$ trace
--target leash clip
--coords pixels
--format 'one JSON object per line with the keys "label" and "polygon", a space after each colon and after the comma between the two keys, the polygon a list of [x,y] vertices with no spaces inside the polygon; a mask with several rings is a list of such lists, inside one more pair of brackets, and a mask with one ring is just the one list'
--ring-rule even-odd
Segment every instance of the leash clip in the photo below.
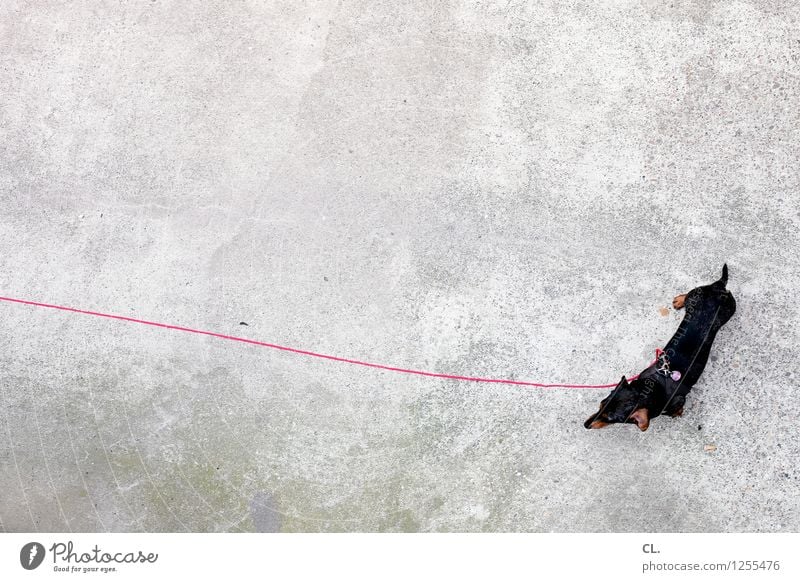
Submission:
{"label": "leash clip", "polygon": [[662,349],[658,348],[656,350],[656,372],[666,377],[671,378],[674,382],[678,382],[681,379],[682,375],[680,371],[670,369],[670,363],[669,359]]}
{"label": "leash clip", "polygon": [[660,348],[657,352],[657,364],[656,371],[660,374],[664,376],[671,376],[672,372],[670,369],[670,363],[668,358],[664,352]]}

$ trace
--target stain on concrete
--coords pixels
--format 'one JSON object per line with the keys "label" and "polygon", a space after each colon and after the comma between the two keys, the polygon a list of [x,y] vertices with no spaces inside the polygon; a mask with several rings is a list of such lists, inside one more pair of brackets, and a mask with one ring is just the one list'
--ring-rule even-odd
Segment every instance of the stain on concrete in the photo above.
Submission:
{"label": "stain on concrete", "polygon": [[250,512],[255,531],[261,533],[275,533],[280,531],[281,525],[281,515],[277,505],[273,497],[267,493],[261,492],[257,492],[253,497],[250,503]]}

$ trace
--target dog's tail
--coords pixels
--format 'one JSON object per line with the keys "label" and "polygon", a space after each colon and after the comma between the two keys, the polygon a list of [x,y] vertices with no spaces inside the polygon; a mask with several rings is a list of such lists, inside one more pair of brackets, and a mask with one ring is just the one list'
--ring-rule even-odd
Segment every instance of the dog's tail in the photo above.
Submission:
{"label": "dog's tail", "polygon": [[722,285],[724,288],[727,284],[728,280],[728,268],[726,262],[723,266],[722,271],[722,275],[719,281]]}

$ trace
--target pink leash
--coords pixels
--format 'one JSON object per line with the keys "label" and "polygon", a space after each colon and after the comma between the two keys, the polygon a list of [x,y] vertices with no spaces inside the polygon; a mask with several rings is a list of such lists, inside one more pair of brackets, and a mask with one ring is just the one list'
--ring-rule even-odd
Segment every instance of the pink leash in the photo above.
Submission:
{"label": "pink leash", "polygon": [[[507,379],[499,379],[454,375],[402,368],[328,355],[300,349],[223,334],[117,315],[91,311],[43,303],[7,297],[0,297],[0,301],[40,307],[140,324],[202,335],[259,346],[302,355],[372,368],[408,374],[444,379],[475,382],[529,386],[543,388],[578,388],[592,389],[615,388],[618,383],[589,385],[569,384],[553,384],[529,382]],[[629,378],[630,382],[635,380],[639,375]]]}

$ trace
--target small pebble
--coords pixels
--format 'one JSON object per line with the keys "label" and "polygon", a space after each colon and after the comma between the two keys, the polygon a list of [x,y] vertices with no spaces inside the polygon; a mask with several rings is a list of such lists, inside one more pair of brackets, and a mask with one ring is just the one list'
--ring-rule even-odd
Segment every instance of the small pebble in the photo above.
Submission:
{"label": "small pebble", "polygon": [[710,444],[706,444],[704,447],[704,451],[711,452],[716,451],[717,449],[716,445]]}

